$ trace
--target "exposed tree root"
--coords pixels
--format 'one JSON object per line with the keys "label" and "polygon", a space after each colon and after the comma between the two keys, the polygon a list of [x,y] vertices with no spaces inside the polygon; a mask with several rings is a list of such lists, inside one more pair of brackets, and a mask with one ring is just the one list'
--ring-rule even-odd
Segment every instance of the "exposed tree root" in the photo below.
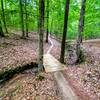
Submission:
{"label": "exposed tree root", "polygon": [[38,64],[33,62],[29,63],[31,64],[22,65],[24,66],[19,66],[13,69],[9,69],[8,71],[8,69],[4,71],[1,71],[0,74],[0,84],[1,84],[13,77],[14,75],[22,72],[28,69],[34,68],[38,68]]}

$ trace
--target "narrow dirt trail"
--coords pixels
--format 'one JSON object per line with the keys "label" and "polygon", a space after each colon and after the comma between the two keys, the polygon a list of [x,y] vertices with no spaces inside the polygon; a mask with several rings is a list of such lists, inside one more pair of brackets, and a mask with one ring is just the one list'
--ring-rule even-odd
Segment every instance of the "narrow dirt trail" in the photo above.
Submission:
{"label": "narrow dirt trail", "polygon": [[50,37],[50,33],[48,39],[51,45],[48,50],[47,53],[48,54],[50,54],[51,51],[54,46],[54,44],[51,38]]}
{"label": "narrow dirt trail", "polygon": [[[99,90],[98,85],[99,83],[98,78],[100,74],[99,75],[100,69],[99,71],[100,66],[99,68],[100,62],[100,41],[98,40],[89,40],[84,43],[83,43],[82,47],[85,52],[86,58],[87,59],[85,63],[84,64],[76,65],[67,65],[67,69],[68,68],[64,73],[64,77],[69,81],[69,83],[75,92],[78,96],[80,98],[83,100],[99,100],[100,96],[99,97],[99,92],[98,92]],[[51,37],[49,37],[49,41],[51,45],[47,52],[54,56],[55,58],[59,60],[60,50],[61,45],[55,38]],[[90,75],[91,77],[87,76]],[[85,79],[86,81],[86,82],[84,81]],[[95,77],[95,81],[94,79]]]}
{"label": "narrow dirt trail", "polygon": [[64,71],[66,69],[65,65],[64,65],[61,63],[55,58],[54,57],[53,55],[52,57],[52,52],[51,52],[54,48],[55,50],[54,46],[55,48],[57,43],[52,39],[51,38],[49,34],[49,41],[51,45],[48,50],[46,54],[44,56],[44,67],[46,72],[53,72],[54,79],[55,79],[57,84],[60,91],[59,91],[62,95],[62,100],[68,100],[66,99],[71,100],[78,100],[78,97],[77,96],[72,89],[65,78],[62,72],[60,71]]}

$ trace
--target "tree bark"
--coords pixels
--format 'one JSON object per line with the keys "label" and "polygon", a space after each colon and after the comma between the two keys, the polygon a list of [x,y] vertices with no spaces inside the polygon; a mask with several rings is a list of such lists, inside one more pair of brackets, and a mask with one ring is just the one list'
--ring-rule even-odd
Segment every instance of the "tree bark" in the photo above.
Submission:
{"label": "tree bark", "polygon": [[25,18],[26,22],[25,20],[26,28],[26,37],[28,37],[28,21],[27,8],[27,0],[25,0]]}
{"label": "tree bark", "polygon": [[3,37],[4,37],[4,34],[2,29],[1,20],[0,21],[0,36]]}
{"label": "tree bark", "polygon": [[24,27],[24,22],[23,9],[23,1],[21,0],[19,0],[20,10],[21,23],[22,34],[22,38],[25,38],[25,34]]}
{"label": "tree bark", "polygon": [[82,33],[84,29],[84,24],[85,12],[85,8],[86,0],[82,0],[81,8],[80,12],[80,16],[79,21],[78,30],[77,43],[82,43]]}
{"label": "tree bark", "polygon": [[47,0],[47,26],[46,39],[47,44],[48,43],[48,39],[49,31],[49,0]]}
{"label": "tree bark", "polygon": [[4,25],[5,30],[8,35],[8,32],[5,19],[4,7],[3,0],[1,0],[1,4],[2,14],[2,18]]}
{"label": "tree bark", "polygon": [[53,23],[53,19],[52,17],[50,28],[50,34],[52,34]]}
{"label": "tree bark", "polygon": [[66,36],[68,23],[68,16],[69,10],[70,0],[66,0],[65,12],[64,19],[64,25],[63,34],[62,38],[61,49],[60,62],[63,63],[64,63],[64,58],[65,52],[65,48]]}
{"label": "tree bark", "polygon": [[76,49],[77,59],[76,63],[80,63],[81,57],[81,50],[80,45],[82,42],[82,33],[84,29],[84,24],[85,12],[85,8],[86,0],[82,0],[81,8],[80,11],[80,15],[78,28],[77,41]]}
{"label": "tree bark", "polygon": [[38,50],[39,48],[38,61],[38,70],[39,72],[43,70],[43,52],[44,54],[43,47],[43,42],[44,38],[43,40],[44,34],[44,14],[45,4],[44,0],[39,0],[39,45]]}

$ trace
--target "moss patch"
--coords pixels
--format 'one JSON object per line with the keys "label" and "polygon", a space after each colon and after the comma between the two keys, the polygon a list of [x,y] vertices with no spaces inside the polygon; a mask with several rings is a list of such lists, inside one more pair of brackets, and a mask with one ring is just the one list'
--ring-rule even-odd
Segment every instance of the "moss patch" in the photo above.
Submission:
{"label": "moss patch", "polygon": [[4,96],[5,94],[5,92],[0,90],[0,98]]}
{"label": "moss patch", "polygon": [[45,79],[45,76],[41,73],[39,73],[36,78],[36,80],[37,80],[41,81]]}

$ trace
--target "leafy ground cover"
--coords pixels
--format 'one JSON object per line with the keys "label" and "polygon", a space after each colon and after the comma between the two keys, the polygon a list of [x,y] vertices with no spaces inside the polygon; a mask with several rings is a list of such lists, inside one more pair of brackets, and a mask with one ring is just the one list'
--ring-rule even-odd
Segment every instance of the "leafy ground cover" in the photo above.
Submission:
{"label": "leafy ground cover", "polygon": [[39,74],[43,77],[40,81],[39,77],[40,77],[39,75],[35,75],[33,70],[33,73],[32,70],[27,70],[27,71],[15,76],[4,85],[0,90],[0,99],[3,100],[61,100],[61,98],[59,94],[58,89],[55,82],[53,78],[53,75],[50,73],[46,74],[48,73],[43,73]]}
{"label": "leafy ground cover", "polygon": [[[51,73],[42,73],[43,79],[39,79],[39,75],[36,75],[34,68],[23,72],[19,74],[14,75],[13,78],[12,78],[6,82],[4,83],[6,84],[1,84],[0,89],[0,99],[3,100],[61,100],[61,98],[59,94],[57,86],[53,78],[53,74]],[[20,39],[20,35],[19,37],[20,32],[13,36],[7,38],[1,38],[0,43],[0,70],[1,72],[4,71],[15,68],[18,66],[22,66],[31,62],[37,62],[37,57],[36,53],[37,51],[38,41],[36,33],[30,33],[30,38],[29,38],[26,40]],[[45,44],[44,48],[46,53],[49,46],[49,44]]]}
{"label": "leafy ground cover", "polygon": [[[65,77],[69,82],[69,83],[75,92],[79,97],[80,98],[83,100],[99,100],[100,98],[100,40],[97,41],[93,40],[91,41],[93,42],[84,42],[82,46],[85,56],[86,61],[82,63],[77,65],[72,65],[74,64],[69,65],[68,62],[69,60],[71,63],[75,61],[76,55],[74,54],[73,55],[72,59],[69,59],[67,57],[67,53],[69,52],[66,52],[66,56],[65,58],[67,70],[63,71]],[[53,38],[54,47],[55,47],[52,51],[51,53],[59,60],[60,50],[60,46],[59,42],[58,42],[54,39]],[[73,53],[76,53],[75,52],[75,47],[74,49],[75,45],[72,49],[74,48]],[[74,58],[74,61],[73,59]]]}
{"label": "leafy ground cover", "polygon": [[[17,66],[25,65],[25,64],[33,62],[37,62],[37,55],[38,39],[38,35],[37,37],[36,33],[29,33],[30,37],[29,38],[25,40],[20,38],[20,32],[16,33],[18,34],[14,34],[14,35],[7,38],[0,38],[0,71],[8,69],[15,68]],[[47,51],[49,44],[45,44],[45,51]]]}
{"label": "leafy ground cover", "polygon": [[[82,47],[83,47],[85,54],[86,61],[84,63],[77,65],[66,65],[67,68],[68,69],[63,72],[65,77],[69,82],[69,83],[77,95],[83,100],[99,100],[100,98],[100,51],[100,45],[99,41],[96,43],[83,43]],[[58,90],[50,72],[50,74],[43,73],[44,78],[45,76],[44,80],[41,81],[37,80],[37,77],[34,72],[31,71],[33,70],[29,70],[18,75],[16,75],[4,85],[0,90],[0,97],[4,99],[2,100],[35,100],[32,98],[36,98],[34,99],[37,100],[40,98],[43,98],[40,100],[45,100],[47,97],[47,100],[61,100],[61,98],[59,95]],[[20,39],[20,32],[15,35],[8,38],[1,38],[0,41],[0,71],[7,69],[11,69],[11,67],[15,67],[21,65],[23,65],[32,62],[37,62],[37,55],[38,38],[36,33],[29,33],[30,36],[31,37],[26,40]],[[59,60],[60,50],[60,44],[57,40],[53,39],[51,39],[54,45],[50,53]],[[44,43],[45,47],[44,45],[45,54],[46,53],[50,45],[51,44],[48,44]],[[66,58],[66,64],[67,62],[67,56]]]}

